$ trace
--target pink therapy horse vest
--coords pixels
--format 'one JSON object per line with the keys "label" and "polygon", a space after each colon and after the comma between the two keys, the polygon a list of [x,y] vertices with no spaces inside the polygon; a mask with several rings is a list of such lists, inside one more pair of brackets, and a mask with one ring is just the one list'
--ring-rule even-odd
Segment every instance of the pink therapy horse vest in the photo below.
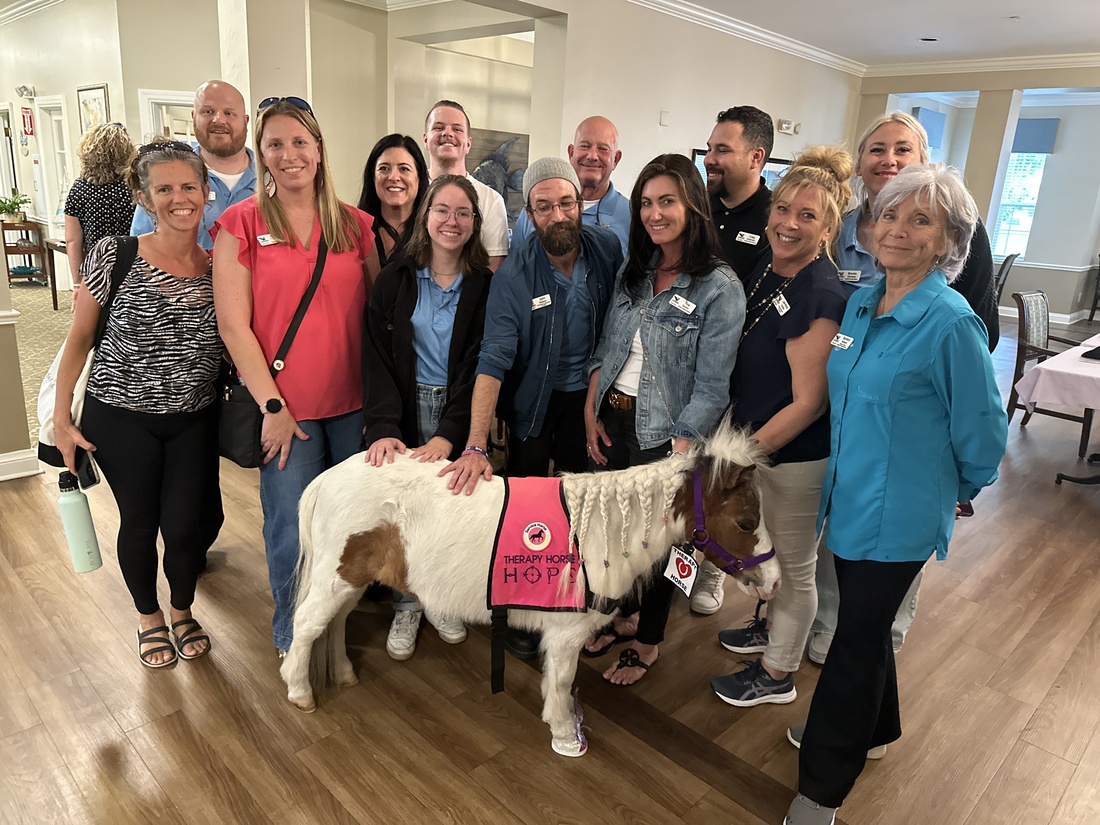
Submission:
{"label": "pink therapy horse vest", "polygon": [[[577,549],[568,547],[570,524],[562,497],[561,478],[505,478],[505,501],[490,563],[487,607],[582,612],[586,610],[586,580],[579,577],[583,568]],[[568,577],[569,585],[562,588],[563,577]]]}

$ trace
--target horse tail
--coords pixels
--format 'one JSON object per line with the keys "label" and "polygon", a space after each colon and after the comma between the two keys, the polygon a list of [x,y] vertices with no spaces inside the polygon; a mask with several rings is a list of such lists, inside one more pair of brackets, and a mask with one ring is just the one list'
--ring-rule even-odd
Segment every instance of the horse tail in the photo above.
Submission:
{"label": "horse tail", "polygon": [[[296,588],[293,603],[293,616],[297,617],[299,609],[308,597],[311,587],[315,553],[313,525],[319,495],[323,481],[323,474],[312,481],[303,492],[299,502],[299,536],[300,550],[295,573]],[[322,692],[336,683],[334,638],[331,621],[313,642],[310,654],[309,681],[314,690]]]}

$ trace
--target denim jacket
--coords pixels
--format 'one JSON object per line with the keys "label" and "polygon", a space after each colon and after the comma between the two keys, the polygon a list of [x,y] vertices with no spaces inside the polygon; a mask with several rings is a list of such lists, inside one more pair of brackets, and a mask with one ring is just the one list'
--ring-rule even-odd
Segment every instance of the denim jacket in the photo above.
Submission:
{"label": "denim jacket", "polygon": [[640,328],[645,359],[640,377],[636,415],[636,435],[641,449],[656,448],[674,436],[695,440],[708,436],[729,404],[729,385],[745,315],[745,297],[741,283],[728,266],[723,263],[707,275],[693,278],[681,272],[671,287],[652,298],[652,273],[644,291],[646,297],[638,301],[623,286],[624,267],[620,270],[599,345],[588,366],[589,375],[600,367],[597,389],[597,409],[627,360],[634,334]]}

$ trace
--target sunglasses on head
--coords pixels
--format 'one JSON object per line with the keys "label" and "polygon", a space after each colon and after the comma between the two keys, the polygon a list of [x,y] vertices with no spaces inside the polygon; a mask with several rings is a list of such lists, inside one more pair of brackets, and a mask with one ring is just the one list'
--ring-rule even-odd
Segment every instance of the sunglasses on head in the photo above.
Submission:
{"label": "sunglasses on head", "polygon": [[314,113],[309,103],[303,99],[295,96],[277,97],[272,96],[264,99],[258,104],[257,111],[261,111],[279,102],[284,101],[301,110],[307,111],[310,115],[315,117]]}
{"label": "sunglasses on head", "polygon": [[162,141],[145,144],[139,147],[137,151],[138,155],[142,156],[153,152],[171,149],[176,150],[190,152],[194,151],[191,145],[178,141]]}

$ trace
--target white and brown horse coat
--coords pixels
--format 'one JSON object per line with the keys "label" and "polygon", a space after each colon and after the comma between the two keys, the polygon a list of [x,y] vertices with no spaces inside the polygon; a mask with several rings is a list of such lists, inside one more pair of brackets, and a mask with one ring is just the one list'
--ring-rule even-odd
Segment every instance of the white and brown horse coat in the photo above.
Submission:
{"label": "white and brown horse coat", "polygon": [[[453,495],[438,476],[440,464],[424,464],[404,456],[378,469],[365,463],[360,453],[322,474],[304,491],[300,506],[301,551],[292,646],[281,668],[291,702],[305,711],[315,707],[309,676],[310,660],[325,662],[338,684],[354,684],[356,678],[344,646],[344,621],[367,585],[375,580],[415,595],[428,610],[469,623],[488,624],[491,616],[486,603],[487,573],[504,499],[504,486],[500,479],[479,483],[473,495]],[[692,471],[699,464],[706,473],[704,504],[708,532],[734,556],[744,559],[771,549],[760,515],[759,485],[753,468],[759,457],[750,441],[739,431],[724,423],[706,443],[696,445],[690,453],[622,471],[565,475],[562,488],[593,595],[614,601],[629,593],[639,578],[650,576],[671,545],[686,542],[694,526]],[[585,752],[569,694],[584,639],[609,620],[606,614],[511,610],[509,623],[542,633],[544,720],[551,726],[554,750],[572,756]],[[769,595],[779,586],[779,566],[774,558],[741,573],[739,581]]]}

